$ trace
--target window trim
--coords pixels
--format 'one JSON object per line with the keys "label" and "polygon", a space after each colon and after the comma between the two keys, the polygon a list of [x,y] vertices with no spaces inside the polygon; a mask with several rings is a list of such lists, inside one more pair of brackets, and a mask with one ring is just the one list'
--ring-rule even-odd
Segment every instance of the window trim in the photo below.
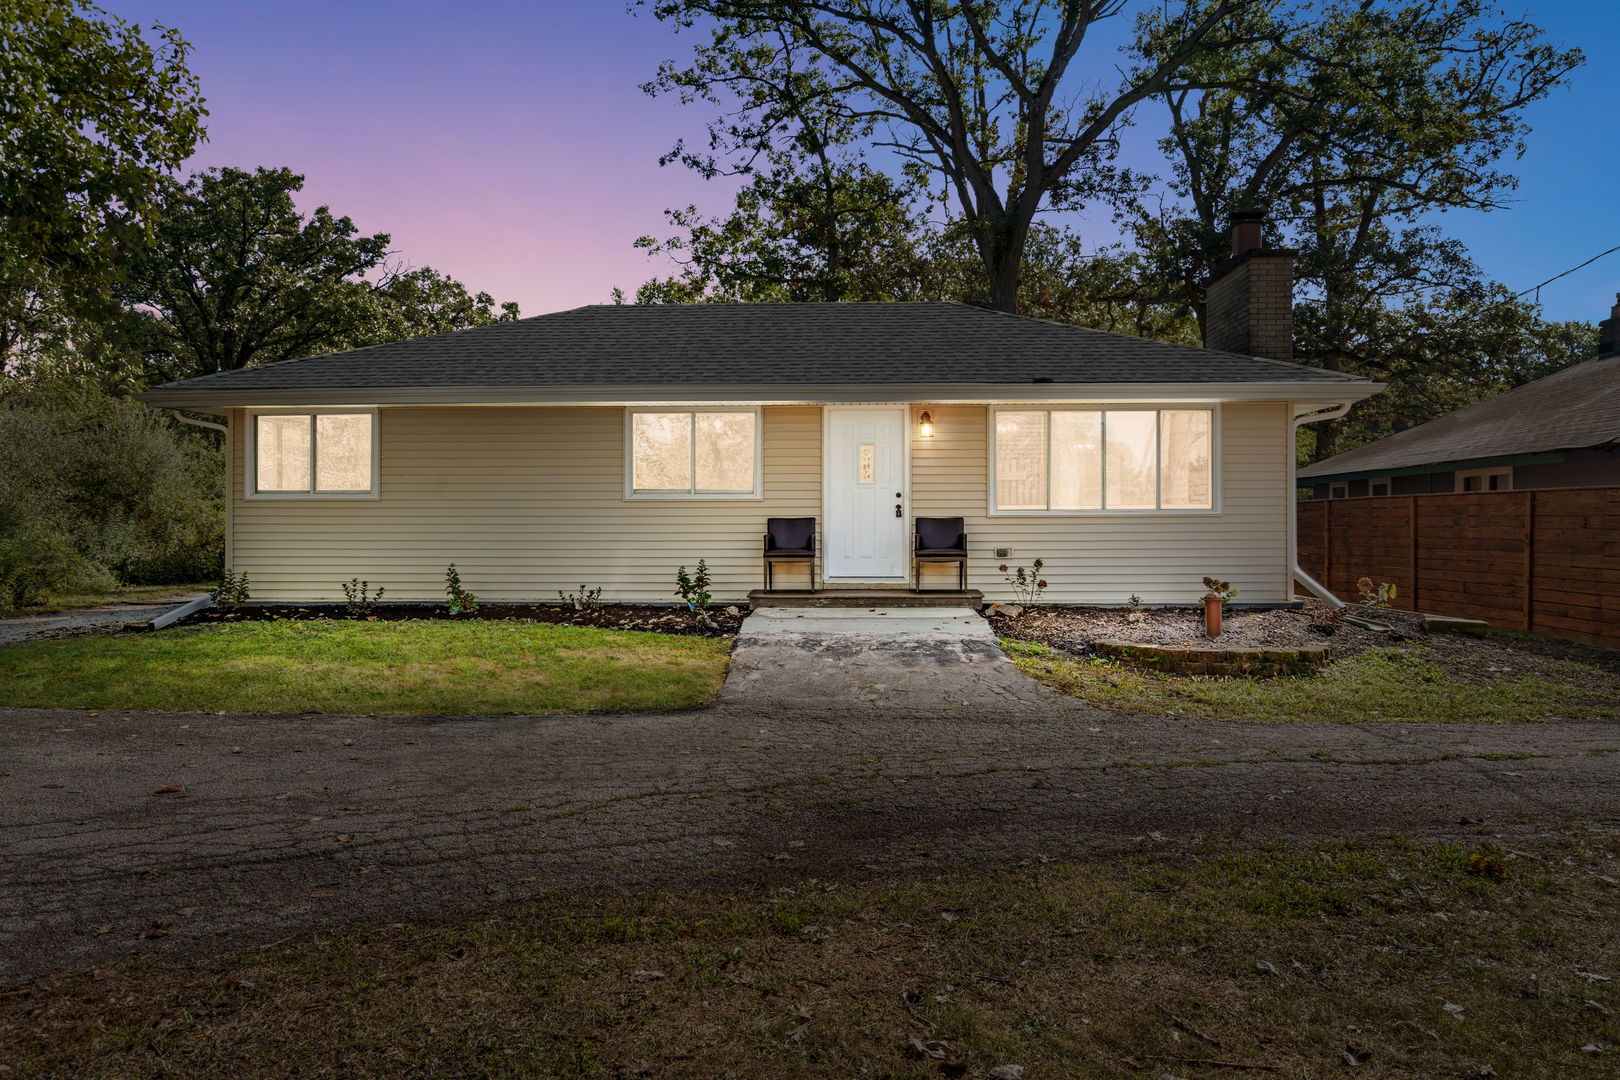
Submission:
{"label": "window trim", "polygon": [[[380,498],[380,409],[376,406],[327,406],[323,407],[277,407],[249,408],[244,411],[245,426],[244,453],[244,498],[256,500],[372,500]],[[313,417],[320,415],[361,415],[371,416],[371,483],[369,491],[319,492],[313,488],[318,452]],[[311,491],[260,491],[257,486],[258,472],[257,420],[259,416],[289,416],[311,416]]]}
{"label": "window trim", "polygon": [[1514,491],[1514,470],[1512,466],[1490,467],[1454,471],[1454,493],[1485,494],[1492,493],[1492,489],[1486,486],[1477,491],[1468,492],[1464,485],[1466,478],[1478,477],[1487,480],[1492,475],[1506,475],[1507,485],[1494,490],[1499,491]]}
{"label": "window trim", "polygon": [[[1390,477],[1370,477],[1368,480],[1368,497],[1393,497],[1393,479]],[[1388,490],[1381,495],[1374,490],[1375,485],[1384,484]]]}
{"label": "window trim", "polygon": [[1348,498],[1348,481],[1334,481],[1327,484],[1328,490],[1327,499],[1333,499]]}
{"label": "window trim", "polygon": [[[1221,402],[1178,402],[1143,404],[1118,404],[1099,402],[1031,402],[991,406],[987,409],[986,440],[988,455],[987,514],[992,517],[1096,517],[1119,518],[1127,517],[1214,516],[1222,513],[1222,497],[1223,423]],[[1136,412],[1193,411],[1199,410],[1211,412],[1211,507],[1205,508],[1093,509],[1002,510],[997,505],[997,416],[1001,411],[1022,412],[1065,412],[1069,411]],[[1155,438],[1156,472],[1162,453],[1162,431]],[[1048,485],[1050,491],[1050,443],[1048,449]],[[1106,463],[1102,480],[1106,489]]]}
{"label": "window trim", "polygon": [[[760,501],[764,499],[763,471],[762,467],[764,434],[761,406],[725,406],[671,405],[667,406],[626,406],[624,412],[623,500],[629,501]],[[648,413],[686,413],[695,416],[700,413],[748,413],[754,417],[753,487],[749,492],[658,491],[639,491],[634,488],[634,416]],[[695,420],[691,452],[696,458]]]}

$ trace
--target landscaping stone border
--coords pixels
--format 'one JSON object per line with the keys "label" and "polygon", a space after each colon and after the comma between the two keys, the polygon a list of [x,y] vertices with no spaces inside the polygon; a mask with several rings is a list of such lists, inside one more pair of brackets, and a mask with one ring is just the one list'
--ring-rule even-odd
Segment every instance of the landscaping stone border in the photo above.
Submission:
{"label": "landscaping stone border", "polygon": [[1213,644],[1197,646],[1147,644],[1117,640],[1098,640],[1094,646],[1097,654],[1144,668],[1178,674],[1264,677],[1311,674],[1329,661],[1330,651],[1325,647],[1309,647],[1290,649],[1225,647]]}

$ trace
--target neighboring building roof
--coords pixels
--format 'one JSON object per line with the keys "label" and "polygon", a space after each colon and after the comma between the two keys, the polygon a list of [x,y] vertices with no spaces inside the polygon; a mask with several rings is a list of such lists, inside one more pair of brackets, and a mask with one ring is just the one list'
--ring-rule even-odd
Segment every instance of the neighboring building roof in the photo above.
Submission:
{"label": "neighboring building roof", "polygon": [[517,391],[526,388],[599,388],[663,386],[882,384],[1228,384],[1309,383],[1333,395],[1365,396],[1379,385],[1323,369],[1087,329],[955,303],[870,303],[594,305],[515,321],[198,377],[149,390],[142,398],[159,406],[238,401],[269,393],[379,390],[393,388]]}
{"label": "neighboring building roof", "polygon": [[1423,466],[1603,446],[1620,440],[1620,355],[1581,363],[1415,427],[1298,470],[1297,478],[1304,479],[1371,473]]}

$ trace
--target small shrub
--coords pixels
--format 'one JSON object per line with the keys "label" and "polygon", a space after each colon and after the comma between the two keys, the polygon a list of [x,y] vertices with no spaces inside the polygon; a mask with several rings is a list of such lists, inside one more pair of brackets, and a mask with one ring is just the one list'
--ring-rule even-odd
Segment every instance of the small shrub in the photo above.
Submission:
{"label": "small shrub", "polygon": [[385,589],[379,586],[374,593],[370,591],[369,582],[355,578],[341,585],[346,601],[347,614],[353,618],[362,619],[371,617],[375,607],[385,593]]}
{"label": "small shrub", "polygon": [[1028,569],[1022,566],[1015,567],[1010,574],[1008,564],[1001,564],[998,568],[1004,575],[1014,594],[1017,603],[1028,606],[1038,603],[1049,583],[1039,575],[1045,564],[1043,559],[1036,558]]}
{"label": "small shrub", "polygon": [[1376,583],[1369,577],[1363,576],[1357,580],[1357,588],[1361,598],[1361,604],[1371,608],[1390,608],[1398,595],[1398,589],[1395,583],[1384,582]]}
{"label": "small shrub", "polygon": [[215,604],[227,607],[239,605],[250,599],[250,582],[247,573],[237,574],[227,567],[223,572],[220,584],[211,594]]}
{"label": "small shrub", "polygon": [[1132,593],[1127,599],[1127,611],[1126,618],[1129,623],[1140,623],[1145,617],[1142,607],[1142,599],[1138,594]]}
{"label": "small shrub", "polygon": [[69,539],[41,525],[29,523],[0,538],[0,598],[9,609],[18,610],[41,602],[47,594],[84,578],[90,569],[76,553]]}
{"label": "small shrub", "polygon": [[675,592],[696,615],[699,624],[706,627],[710,624],[707,608],[712,598],[710,589],[711,577],[705,560],[700,558],[694,573],[688,574],[687,568],[683,565],[678,568],[676,580],[677,586]]}
{"label": "small shrub", "polygon": [[1205,595],[1213,594],[1219,598],[1223,608],[1241,592],[1232,586],[1230,582],[1211,576],[1207,576],[1202,580],[1206,590]]}
{"label": "small shrub", "polygon": [[568,592],[558,591],[558,595],[564,604],[582,611],[594,610],[600,606],[601,587],[588,588],[581,583],[577,592]]}
{"label": "small shrub", "polygon": [[477,595],[464,588],[457,568],[454,563],[448,565],[445,577],[445,591],[447,598],[447,607],[450,614],[472,614],[478,610]]}

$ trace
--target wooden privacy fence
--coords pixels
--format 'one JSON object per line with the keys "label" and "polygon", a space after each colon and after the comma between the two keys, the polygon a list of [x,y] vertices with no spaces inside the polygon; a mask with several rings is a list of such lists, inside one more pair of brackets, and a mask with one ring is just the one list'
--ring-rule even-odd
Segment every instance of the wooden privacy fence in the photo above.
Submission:
{"label": "wooden privacy fence", "polygon": [[1620,486],[1316,500],[1298,503],[1298,557],[1301,568],[1346,602],[1360,600],[1356,581],[1363,577],[1398,585],[1396,607],[1435,614],[1482,619],[1494,625],[1620,649]]}

